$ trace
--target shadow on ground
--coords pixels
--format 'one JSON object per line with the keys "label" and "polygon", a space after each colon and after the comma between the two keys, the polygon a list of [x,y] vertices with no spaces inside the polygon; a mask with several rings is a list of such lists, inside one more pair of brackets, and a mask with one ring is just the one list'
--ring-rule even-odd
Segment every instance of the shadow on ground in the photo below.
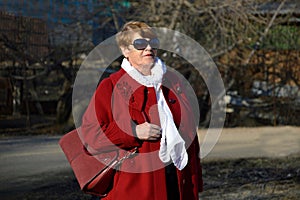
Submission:
{"label": "shadow on ground", "polygon": [[[288,157],[272,159],[273,158],[259,158],[224,160],[207,161],[203,162],[203,175],[205,183],[204,187],[205,191],[201,195],[201,199],[258,199],[297,199],[300,195],[300,155],[294,155]],[[85,194],[80,191],[77,183],[71,170],[56,173],[50,174],[42,174],[38,177],[34,177],[28,182],[36,187],[29,191],[11,191],[1,195],[1,200],[17,200],[15,199],[38,200],[42,199],[49,200],[89,200],[94,199],[91,195]]]}

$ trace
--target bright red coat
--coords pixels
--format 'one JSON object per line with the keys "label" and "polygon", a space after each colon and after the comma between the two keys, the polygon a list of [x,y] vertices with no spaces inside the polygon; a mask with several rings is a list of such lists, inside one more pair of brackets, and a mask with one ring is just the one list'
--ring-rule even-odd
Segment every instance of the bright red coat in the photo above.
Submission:
{"label": "bright red coat", "polygon": [[[82,126],[82,134],[84,141],[88,147],[89,151],[109,151],[118,148],[129,150],[138,146],[138,153],[135,157],[125,160],[121,166],[121,170],[117,172],[114,178],[114,184],[112,189],[104,200],[129,200],[133,199],[146,200],[167,200],[167,196],[164,164],[159,160],[158,153],[160,145],[160,141],[142,141],[135,137],[133,129],[134,124],[140,124],[145,122],[154,123],[159,125],[159,119],[156,104],[157,104],[156,95],[154,88],[141,85],[133,79],[122,69],[101,82],[96,91],[83,117]],[[182,85],[178,78],[173,72],[167,71],[163,78],[162,89],[166,100],[173,115],[174,121],[183,139],[185,140],[188,154],[188,165],[182,170],[177,170],[178,186],[181,200],[199,200],[198,192],[202,190],[203,185],[202,178],[202,173],[199,156],[199,144],[193,114]]]}

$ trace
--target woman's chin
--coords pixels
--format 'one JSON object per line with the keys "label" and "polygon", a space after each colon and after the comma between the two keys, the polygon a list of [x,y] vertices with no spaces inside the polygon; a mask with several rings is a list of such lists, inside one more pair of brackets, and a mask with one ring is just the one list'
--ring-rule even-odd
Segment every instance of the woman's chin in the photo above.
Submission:
{"label": "woman's chin", "polygon": [[147,57],[145,60],[145,65],[151,65],[152,66],[155,62],[155,61],[154,57]]}

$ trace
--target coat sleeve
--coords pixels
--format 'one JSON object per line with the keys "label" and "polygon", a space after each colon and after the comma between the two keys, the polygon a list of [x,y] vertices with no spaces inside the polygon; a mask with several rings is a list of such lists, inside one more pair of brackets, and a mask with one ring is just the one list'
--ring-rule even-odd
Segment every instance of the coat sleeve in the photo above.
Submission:
{"label": "coat sleeve", "polygon": [[[130,119],[123,119],[115,120],[112,112],[113,106],[117,106],[112,103],[113,84],[108,77],[101,82],[92,98],[82,119],[81,132],[81,136],[89,152],[94,153],[114,150],[118,148],[129,149],[140,146],[141,142],[138,138],[135,137],[133,129],[134,125]],[[121,127],[122,125],[127,127]]]}

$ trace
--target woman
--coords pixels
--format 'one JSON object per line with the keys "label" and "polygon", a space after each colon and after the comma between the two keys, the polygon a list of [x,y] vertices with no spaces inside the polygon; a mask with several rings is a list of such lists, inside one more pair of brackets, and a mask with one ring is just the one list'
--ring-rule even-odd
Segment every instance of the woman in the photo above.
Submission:
{"label": "woman", "polygon": [[[174,72],[169,71],[161,60],[156,57],[159,41],[154,31],[147,24],[140,22],[128,22],[117,35],[117,42],[124,56],[120,70],[102,81],[98,87],[83,118],[81,129],[83,139],[91,153],[109,151],[117,149],[121,151],[130,150],[137,147],[138,152],[135,157],[128,159],[123,162],[115,176],[112,189],[104,199],[123,200],[135,198],[142,200],[198,200],[198,192],[202,190],[202,175],[199,154],[199,145],[194,121],[191,115],[192,111],[179,78]],[[95,127],[99,127],[100,131],[94,131]]]}

